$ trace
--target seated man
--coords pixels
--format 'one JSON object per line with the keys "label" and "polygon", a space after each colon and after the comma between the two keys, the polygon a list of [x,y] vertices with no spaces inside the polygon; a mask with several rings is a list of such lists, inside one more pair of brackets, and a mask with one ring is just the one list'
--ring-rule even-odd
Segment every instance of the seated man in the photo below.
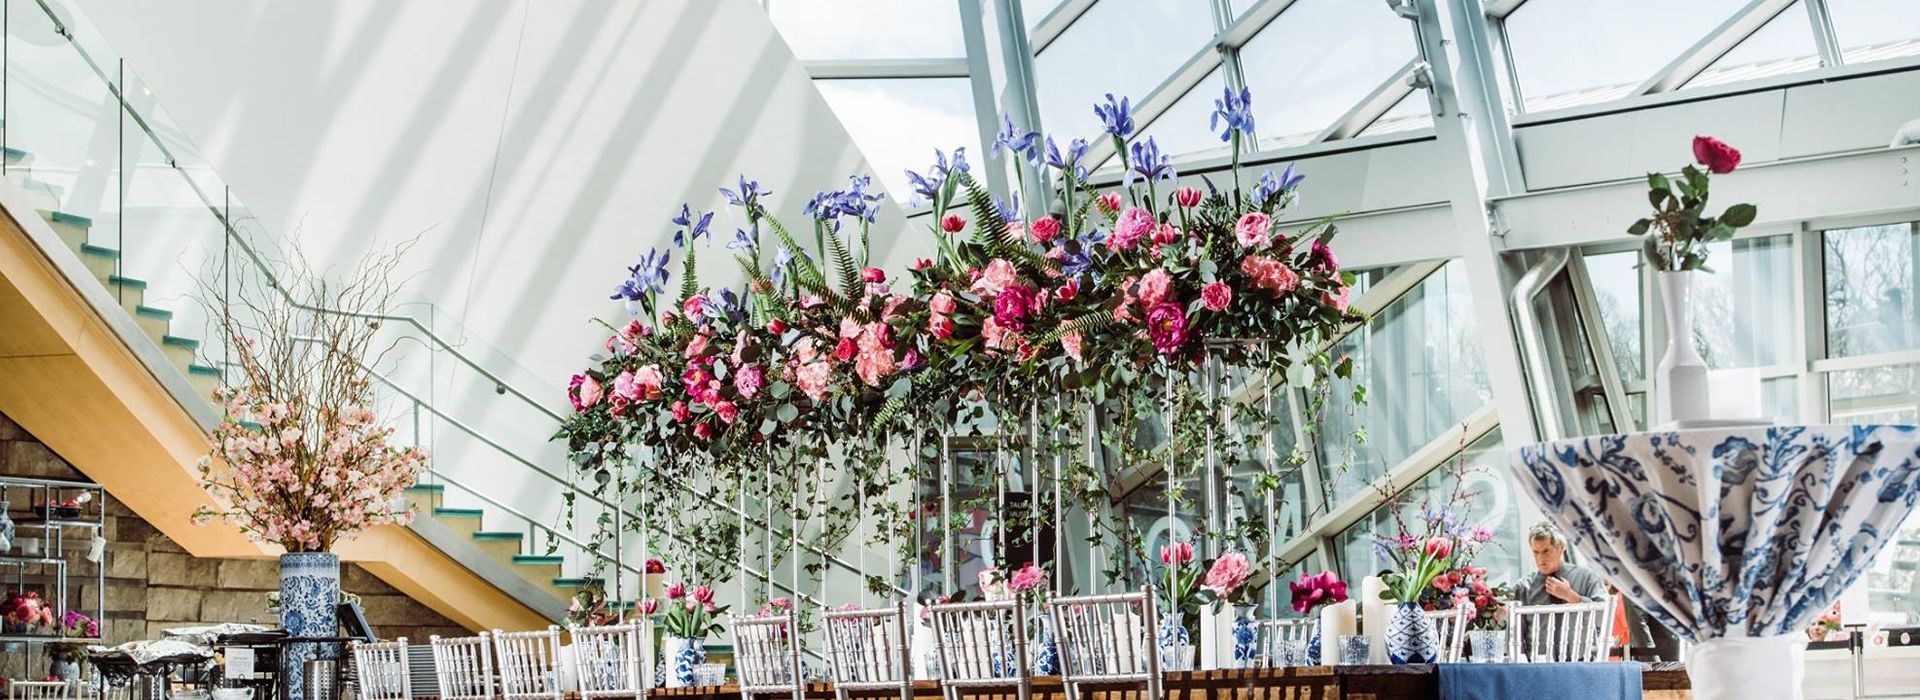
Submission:
{"label": "seated man", "polygon": [[1542,522],[1530,529],[1528,539],[1536,570],[1522,578],[1516,586],[1515,595],[1521,605],[1568,604],[1602,600],[1605,593],[1603,581],[1595,572],[1579,566],[1566,563],[1564,558],[1568,544],[1564,535],[1550,523]]}

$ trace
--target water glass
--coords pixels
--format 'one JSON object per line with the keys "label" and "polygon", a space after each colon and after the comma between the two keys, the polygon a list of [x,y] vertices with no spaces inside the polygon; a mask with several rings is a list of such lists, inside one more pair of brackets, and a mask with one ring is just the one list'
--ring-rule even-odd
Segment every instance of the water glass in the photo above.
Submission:
{"label": "water glass", "polygon": [[1337,639],[1338,657],[1340,665],[1364,665],[1369,663],[1371,638],[1364,635],[1339,635]]}
{"label": "water glass", "polygon": [[1508,652],[1508,632],[1501,630],[1474,630],[1468,632],[1469,651],[1474,662],[1491,663],[1505,662]]}
{"label": "water glass", "polygon": [[1273,662],[1276,667],[1295,667],[1307,665],[1306,642],[1302,640],[1280,640],[1275,642],[1273,649]]}
{"label": "water glass", "polygon": [[722,685],[725,679],[726,664],[718,663],[702,663],[693,666],[694,685],[701,687],[710,687]]}
{"label": "water glass", "polygon": [[1181,643],[1161,648],[1161,654],[1162,670],[1170,672],[1191,671],[1195,669],[1195,647],[1189,643]]}

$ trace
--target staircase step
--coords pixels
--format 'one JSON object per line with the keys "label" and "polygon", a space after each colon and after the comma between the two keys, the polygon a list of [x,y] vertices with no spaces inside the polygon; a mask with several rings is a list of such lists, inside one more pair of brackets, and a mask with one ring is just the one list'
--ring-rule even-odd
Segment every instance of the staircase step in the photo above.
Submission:
{"label": "staircase step", "polygon": [[162,352],[176,367],[185,368],[194,364],[195,354],[193,347],[171,342],[173,336],[162,336],[160,347]]}
{"label": "staircase step", "polygon": [[195,375],[211,377],[217,379],[221,376],[220,370],[214,367],[197,364],[192,364],[187,367],[187,372],[191,375]]}
{"label": "staircase step", "polygon": [[104,285],[118,272],[119,251],[113,249],[83,244],[79,249],[81,261],[94,278]]}
{"label": "staircase step", "polygon": [[483,516],[484,511],[477,509],[451,508],[436,508],[432,511],[432,515],[437,518],[467,518],[478,519]]}
{"label": "staircase step", "polygon": [[515,555],[512,559],[512,563],[520,565],[544,565],[548,564],[559,565],[564,564],[564,557],[556,555]]}
{"label": "staircase step", "polygon": [[109,277],[108,282],[111,285],[115,285],[131,289],[136,289],[144,291],[148,285],[147,281],[125,277],[116,274]]}
{"label": "staircase step", "polygon": [[200,340],[170,335],[164,335],[162,339],[163,344],[186,348],[190,351],[197,350],[200,344]]}
{"label": "staircase step", "polygon": [[444,484],[416,484],[403,489],[408,492],[425,492],[444,493],[446,488]]}
{"label": "staircase step", "polygon": [[523,540],[525,536],[524,533],[518,532],[482,531],[473,533],[472,538],[476,540],[489,541],[511,541],[518,542]]}
{"label": "staircase step", "polygon": [[214,392],[220,387],[221,377],[218,369],[196,364],[189,364],[186,369],[189,382],[198,396],[213,400]]}
{"label": "staircase step", "polygon": [[172,312],[142,305],[135,307],[134,318],[138,326],[151,337],[163,337],[169,332]]}
{"label": "staircase step", "polygon": [[441,507],[444,501],[444,486],[437,484],[414,485],[404,490],[403,494],[410,508],[414,511],[420,513],[428,513],[437,508]]}
{"label": "staircase step", "polygon": [[457,535],[469,537],[480,530],[482,525],[482,511],[475,509],[443,508],[436,507],[429,511],[432,517]]}
{"label": "staircase step", "polygon": [[595,582],[596,579],[581,577],[574,578],[562,577],[557,577],[550,580],[553,586],[561,588],[583,588]]}

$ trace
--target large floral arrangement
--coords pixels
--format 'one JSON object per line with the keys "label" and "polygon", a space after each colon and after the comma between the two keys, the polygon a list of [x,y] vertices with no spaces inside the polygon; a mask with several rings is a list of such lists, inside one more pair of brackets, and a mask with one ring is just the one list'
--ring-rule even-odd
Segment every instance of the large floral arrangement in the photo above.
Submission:
{"label": "large floral arrangement", "polygon": [[[1097,108],[1126,175],[1118,187],[1098,188],[1089,174],[1087,140],[1060,142],[1006,121],[992,148],[1025,182],[1029,172],[1046,180],[1049,202],[1024,208],[1020,196],[996,197],[981,187],[962,149],[939,153],[929,170],[908,173],[915,193],[929,205],[934,257],[917,260],[904,275],[870,265],[867,244],[882,198],[865,175],[853,177],[843,189],[815,194],[804,207],[808,225],[793,230],[768,213],[769,189],[745,177],[720,191],[742,223],[726,241],[742,277],[740,288],[702,286],[694,260],[713,245],[715,215],[684,206],[673,220],[673,248],[648,250],[614,290],[633,318],[607,326],[606,352],[571,380],[566,393],[574,412],[554,438],[566,441],[574,461],[607,485],[688,478],[689,459],[705,470],[699,482],[761,489],[784,500],[812,503],[778,490],[808,488],[818,474],[758,475],[752,456],[797,449],[824,460],[826,442],[840,445],[843,463],[870,464],[888,436],[949,426],[985,404],[1026,408],[1079,393],[1096,400],[1159,391],[1208,356],[1257,361],[1270,373],[1310,366],[1345,375],[1347,366],[1329,361],[1319,341],[1361,316],[1347,308],[1351,275],[1342,271],[1328,244],[1335,228],[1325,221],[1290,231],[1275,224],[1304,179],[1289,167],[1241,187],[1237,145],[1253,128],[1246,93],[1224,95],[1215,116],[1223,139],[1235,143],[1234,187],[1224,191],[1208,181],[1183,185],[1152,137],[1137,142],[1129,103],[1111,98]],[[861,492],[882,494],[898,475],[856,472]],[[637,459],[649,465],[631,476],[616,472]],[[696,547],[721,551],[732,544],[717,537]]]}
{"label": "large floral arrangement", "polygon": [[4,619],[9,627],[39,633],[56,625],[53,607],[44,600],[37,591],[15,591],[10,593],[4,603],[0,603],[0,619]]}
{"label": "large floral arrangement", "polygon": [[[1464,517],[1450,505],[1423,508],[1411,524],[1396,513],[1397,529],[1393,535],[1375,535],[1374,545],[1376,556],[1394,565],[1394,570],[1384,576],[1388,594],[1398,601],[1419,602],[1429,587],[1453,567],[1463,566],[1472,559],[1479,547],[1492,539],[1491,531],[1483,527],[1470,527],[1463,524]],[[1450,583],[1450,577],[1443,584]]]}

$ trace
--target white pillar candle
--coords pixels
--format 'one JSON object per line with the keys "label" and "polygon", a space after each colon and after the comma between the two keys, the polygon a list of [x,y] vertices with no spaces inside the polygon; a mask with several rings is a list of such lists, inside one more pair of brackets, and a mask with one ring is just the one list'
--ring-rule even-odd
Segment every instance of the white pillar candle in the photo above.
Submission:
{"label": "white pillar candle", "polygon": [[1361,581],[1360,594],[1362,617],[1365,633],[1370,639],[1370,663],[1383,663],[1385,659],[1385,649],[1384,630],[1386,626],[1388,606],[1382,597],[1386,590],[1386,584],[1380,576],[1367,576]]}
{"label": "white pillar candle", "polygon": [[1357,633],[1357,602],[1350,599],[1344,602],[1324,606],[1320,613],[1320,625],[1322,636],[1322,660],[1324,665],[1335,665],[1339,660],[1338,639],[1344,635],[1352,635]]}

